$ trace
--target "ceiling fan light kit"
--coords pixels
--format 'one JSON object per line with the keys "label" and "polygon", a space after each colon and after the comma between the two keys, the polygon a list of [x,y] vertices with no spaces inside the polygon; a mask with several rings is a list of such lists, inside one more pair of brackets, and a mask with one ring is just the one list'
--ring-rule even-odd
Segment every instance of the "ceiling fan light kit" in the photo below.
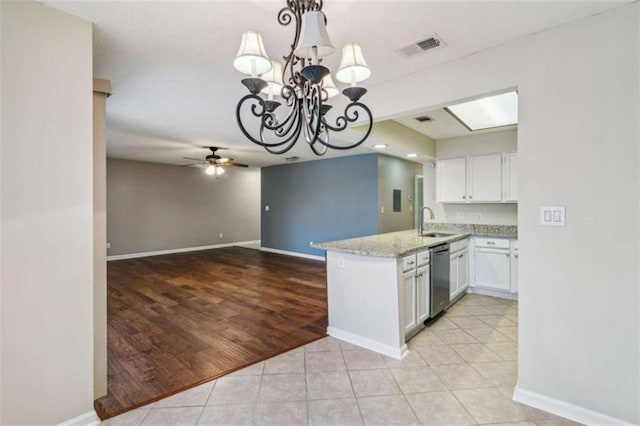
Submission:
{"label": "ceiling fan light kit", "polygon": [[185,167],[209,164],[205,169],[205,173],[208,175],[219,176],[225,173],[224,167],[247,167],[249,165],[235,162],[233,158],[218,156],[217,151],[222,148],[214,147],[209,147],[211,154],[207,155],[204,159],[200,159],[187,157],[182,157],[185,159],[197,161],[196,163],[187,164],[182,167]]}
{"label": "ceiling fan light kit", "polygon": [[[240,48],[234,62],[234,68],[250,77],[240,80],[250,93],[239,100],[236,110],[237,122],[244,135],[250,140],[274,154],[281,154],[290,150],[302,135],[315,155],[324,155],[328,148],[343,150],[355,148],[364,142],[370,134],[373,124],[371,110],[359,100],[368,91],[357,84],[368,78],[371,74],[359,44],[352,43],[345,45],[339,68],[335,75],[336,80],[351,85],[342,92],[350,101],[332,125],[325,115],[332,108],[326,101],[339,93],[332,78],[330,70],[322,64],[323,58],[334,53],[335,49],[331,42],[326,26],[327,20],[322,10],[323,0],[287,0],[286,5],[277,15],[279,24],[286,26],[294,22],[295,32],[290,52],[284,57],[285,65],[270,60],[265,51],[261,35],[255,31],[247,31],[242,35]],[[340,132],[361,118],[368,124],[364,135],[357,141],[348,145],[335,145],[330,142],[330,132]],[[243,111],[248,112],[247,117],[255,122],[251,132],[243,121]],[[289,110],[277,116],[276,111],[283,103]],[[280,97],[282,101],[275,100],[276,95]]]}

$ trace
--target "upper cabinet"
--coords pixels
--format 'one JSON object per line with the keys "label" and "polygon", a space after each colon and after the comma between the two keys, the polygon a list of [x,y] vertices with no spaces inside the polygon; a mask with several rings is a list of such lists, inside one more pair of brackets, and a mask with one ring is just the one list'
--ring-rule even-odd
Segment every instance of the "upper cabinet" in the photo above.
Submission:
{"label": "upper cabinet", "polygon": [[508,153],[504,155],[504,200],[514,202],[518,200],[518,187],[517,183],[518,179],[518,153]]}
{"label": "upper cabinet", "polygon": [[507,154],[494,154],[446,159],[437,161],[436,186],[436,194],[437,202],[446,203],[486,203],[517,202],[517,153],[509,153]]}
{"label": "upper cabinet", "polygon": [[437,174],[436,178],[437,198],[438,202],[466,202],[466,157],[458,158],[437,161]]}
{"label": "upper cabinet", "polygon": [[500,154],[491,154],[493,155],[470,156],[468,162],[468,189],[467,200],[470,202],[501,202],[501,161],[502,159]]}

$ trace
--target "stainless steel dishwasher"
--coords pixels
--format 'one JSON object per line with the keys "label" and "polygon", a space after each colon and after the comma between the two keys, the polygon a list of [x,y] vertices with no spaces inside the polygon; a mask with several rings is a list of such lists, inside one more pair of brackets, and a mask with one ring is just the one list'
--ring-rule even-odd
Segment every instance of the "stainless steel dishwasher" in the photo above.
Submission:
{"label": "stainless steel dishwasher", "polygon": [[450,293],[450,245],[447,243],[430,248],[430,274],[431,272],[430,299],[431,303],[430,310],[430,318],[434,318],[444,310],[449,305]]}

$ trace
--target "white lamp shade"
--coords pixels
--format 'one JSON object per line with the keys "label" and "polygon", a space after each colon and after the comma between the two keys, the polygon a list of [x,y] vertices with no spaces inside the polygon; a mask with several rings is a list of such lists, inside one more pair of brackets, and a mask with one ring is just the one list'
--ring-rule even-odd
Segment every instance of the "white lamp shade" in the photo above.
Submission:
{"label": "white lamp shade", "polygon": [[273,67],[269,71],[261,76],[262,79],[267,82],[268,85],[260,92],[265,93],[269,93],[275,95],[280,95],[283,85],[283,81],[282,64],[277,61],[271,61]]}
{"label": "white lamp shade", "polygon": [[242,34],[240,48],[233,64],[236,69],[242,73],[255,76],[268,72],[271,68],[271,62],[266,53],[260,33],[253,31],[247,31]]}
{"label": "white lamp shade", "polygon": [[332,54],[335,50],[329,38],[326,28],[325,21],[325,17],[323,13],[319,11],[309,11],[304,14],[302,20],[301,35],[293,54],[301,58],[313,58],[313,47],[317,47],[317,57],[321,58]]}
{"label": "white lamp shade", "polygon": [[225,173],[225,171],[223,167],[217,166],[215,172],[217,176],[221,175]]}
{"label": "white lamp shade", "polygon": [[342,57],[338,71],[336,73],[337,80],[344,83],[356,83],[366,80],[371,74],[363,55],[360,45],[355,43],[344,45]]}
{"label": "white lamp shade", "polygon": [[216,167],[214,165],[210,165],[205,169],[205,173],[209,175],[211,175],[215,174],[216,170]]}
{"label": "white lamp shade", "polygon": [[326,91],[328,99],[329,98],[333,97],[339,94],[339,91],[336,86],[331,76],[331,74],[328,74],[323,78],[322,83],[322,88]]}

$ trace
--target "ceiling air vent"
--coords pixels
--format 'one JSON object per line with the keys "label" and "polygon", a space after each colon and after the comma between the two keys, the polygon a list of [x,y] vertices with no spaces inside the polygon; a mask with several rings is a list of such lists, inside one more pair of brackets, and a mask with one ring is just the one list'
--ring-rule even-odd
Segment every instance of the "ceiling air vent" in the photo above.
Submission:
{"label": "ceiling air vent", "polygon": [[415,117],[415,120],[422,123],[423,122],[431,122],[434,120],[431,117],[427,116],[421,116],[419,117]]}
{"label": "ceiling air vent", "polygon": [[293,156],[291,157],[287,157],[284,159],[288,162],[294,162],[299,160],[301,158],[297,156]]}
{"label": "ceiling air vent", "polygon": [[411,57],[424,52],[437,48],[446,46],[446,44],[436,32],[435,34],[427,38],[417,41],[405,46],[396,49],[402,56],[407,57]]}

